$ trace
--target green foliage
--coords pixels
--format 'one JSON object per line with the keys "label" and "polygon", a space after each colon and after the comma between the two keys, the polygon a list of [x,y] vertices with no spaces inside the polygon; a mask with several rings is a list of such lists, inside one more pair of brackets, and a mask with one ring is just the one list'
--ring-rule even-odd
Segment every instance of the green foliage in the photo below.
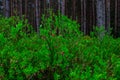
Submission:
{"label": "green foliage", "polygon": [[80,25],[76,23],[78,22],[74,21],[73,21],[69,19],[69,18],[65,16],[60,14],[56,15],[53,13],[51,11],[49,17],[46,17],[44,14],[42,17],[42,24],[41,25],[42,29],[40,29],[42,34],[44,29],[44,32],[48,32],[44,34],[55,35],[60,36],[60,35],[64,37],[75,37],[80,36],[80,32],[79,29]]}
{"label": "green foliage", "polygon": [[98,38],[96,33],[99,33],[99,31],[95,32],[92,33],[92,36],[83,36],[81,32],[79,30],[79,26],[76,22],[69,19],[65,16],[60,15],[60,14],[56,15],[52,13],[51,14],[51,15],[46,17],[45,14],[42,18],[42,23],[40,26],[40,34],[39,38],[35,33],[34,30],[30,31],[31,30],[31,26],[27,23],[27,20],[22,20],[17,17],[5,18],[0,18],[0,79],[3,80],[119,80],[120,78],[120,39],[115,39],[112,37],[106,34],[102,37],[102,40]]}

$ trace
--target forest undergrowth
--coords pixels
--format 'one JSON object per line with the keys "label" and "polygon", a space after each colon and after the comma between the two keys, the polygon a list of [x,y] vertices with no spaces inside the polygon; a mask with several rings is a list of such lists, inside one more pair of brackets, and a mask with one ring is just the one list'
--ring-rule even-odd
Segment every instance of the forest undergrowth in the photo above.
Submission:
{"label": "forest undergrowth", "polygon": [[80,30],[79,26],[80,26],[77,22],[70,19],[65,16],[61,15],[55,15],[51,13],[51,16],[47,17],[43,14],[42,21],[40,27],[40,34],[38,34],[34,31],[32,27],[28,22],[27,20],[21,19],[19,17],[1,18],[0,19],[0,80],[120,80],[120,38],[118,38],[114,39],[111,35],[109,35],[104,30],[104,35],[101,39],[97,36],[100,32],[97,30],[93,31],[89,36],[85,36]]}

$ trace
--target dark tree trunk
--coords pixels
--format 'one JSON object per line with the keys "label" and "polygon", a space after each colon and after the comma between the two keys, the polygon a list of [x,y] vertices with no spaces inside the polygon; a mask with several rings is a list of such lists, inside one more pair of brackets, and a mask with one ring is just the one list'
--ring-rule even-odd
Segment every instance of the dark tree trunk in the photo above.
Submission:
{"label": "dark tree trunk", "polygon": [[110,27],[110,0],[106,0],[106,17],[107,15],[106,20],[106,29],[109,33]]}
{"label": "dark tree trunk", "polygon": [[22,0],[19,0],[20,4],[19,2],[20,6],[19,8],[20,10],[20,17],[22,17]]}
{"label": "dark tree trunk", "polygon": [[117,19],[118,15],[117,12],[118,8],[117,10],[118,6],[117,8],[118,4],[118,0],[115,0],[115,26],[114,31],[117,36],[117,26],[118,22],[117,24],[118,17]]}
{"label": "dark tree trunk", "polygon": [[86,0],[81,0],[81,29],[84,33],[85,35],[86,33]]}

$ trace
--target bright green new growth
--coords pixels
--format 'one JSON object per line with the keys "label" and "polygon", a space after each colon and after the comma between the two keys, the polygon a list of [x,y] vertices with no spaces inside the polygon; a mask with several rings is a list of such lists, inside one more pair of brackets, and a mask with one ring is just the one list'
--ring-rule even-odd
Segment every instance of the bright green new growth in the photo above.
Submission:
{"label": "bright green new growth", "polygon": [[101,41],[98,37],[96,37],[97,34],[91,36],[83,36],[81,32],[79,30],[79,26],[76,22],[71,20],[65,16],[60,15],[56,15],[52,13],[49,17],[45,15],[43,15],[42,19],[42,23],[40,27],[40,36],[38,37],[36,33],[32,30],[31,26],[26,22],[28,21],[21,20],[17,17],[5,18],[1,18],[0,21],[0,79],[3,80],[11,80],[15,79],[20,80],[73,80],[119,80],[120,78],[120,39],[115,39],[108,35],[105,35]]}

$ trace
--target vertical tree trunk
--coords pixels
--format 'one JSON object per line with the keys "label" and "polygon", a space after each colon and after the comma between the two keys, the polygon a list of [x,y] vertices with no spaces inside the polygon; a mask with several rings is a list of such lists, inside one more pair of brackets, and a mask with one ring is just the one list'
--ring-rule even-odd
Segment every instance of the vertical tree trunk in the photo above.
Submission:
{"label": "vertical tree trunk", "polygon": [[27,8],[28,4],[27,6],[28,2],[29,1],[25,0],[25,17],[28,18],[27,13]]}
{"label": "vertical tree trunk", "polygon": [[39,36],[39,10],[38,6],[39,0],[36,0],[36,21],[37,33]]}
{"label": "vertical tree trunk", "polygon": [[106,22],[106,29],[109,33],[110,27],[110,0],[106,0],[106,17],[107,15],[106,19],[107,17]]}
{"label": "vertical tree trunk", "polygon": [[64,16],[65,14],[65,0],[62,0],[61,7],[62,5],[61,12]]}
{"label": "vertical tree trunk", "polygon": [[47,8],[50,8],[50,0],[45,1],[47,2]]}
{"label": "vertical tree trunk", "polygon": [[58,0],[58,9],[61,13],[61,14],[65,15],[65,0]]}
{"label": "vertical tree trunk", "polygon": [[47,10],[46,8],[47,12],[47,16],[49,13],[49,11],[51,7],[51,1],[50,0],[46,0],[46,2],[47,8],[46,6]]}
{"label": "vertical tree trunk", "polygon": [[13,4],[12,6],[13,3],[13,0],[11,0],[10,3],[10,12],[12,13],[10,13],[12,17],[13,13],[13,9],[12,11],[13,8]]}
{"label": "vertical tree trunk", "polygon": [[2,11],[3,13],[2,9],[3,10],[2,0],[0,0],[0,15],[2,15]]}
{"label": "vertical tree trunk", "polygon": [[[97,26],[100,27],[105,27],[105,0],[97,0],[96,4],[97,18]],[[99,40],[100,39],[102,39],[103,38],[105,33],[103,32],[105,31],[102,31],[98,33]]]}
{"label": "vertical tree trunk", "polygon": [[92,0],[92,4],[93,14],[93,25],[91,26],[95,26],[96,24],[96,13],[95,15],[96,11],[96,10],[95,6],[96,8],[95,4],[95,0]]}
{"label": "vertical tree trunk", "polygon": [[74,20],[76,20],[76,0],[73,0],[73,8],[72,15]]}
{"label": "vertical tree trunk", "polygon": [[43,4],[42,6],[41,2],[42,4],[41,0],[39,2],[39,27],[40,25],[41,19],[43,11],[42,12],[43,8],[42,10],[43,6],[42,8]]}
{"label": "vertical tree trunk", "polygon": [[8,17],[10,16],[10,0],[5,0],[5,16]]}
{"label": "vertical tree trunk", "polygon": [[40,4],[43,4],[43,9],[42,7],[43,11],[43,14],[46,14],[47,4],[46,5],[46,0],[43,0],[43,3]]}
{"label": "vertical tree trunk", "polygon": [[22,17],[22,0],[19,0],[20,4],[19,2],[20,6],[19,10],[20,8],[20,17]]}
{"label": "vertical tree trunk", "polygon": [[86,30],[87,28],[86,32],[88,32],[85,34],[89,34],[90,32],[90,28],[91,30],[93,23],[92,25],[93,19],[93,14],[92,16],[93,12],[92,4],[93,6],[92,1],[93,0],[87,0],[86,5],[86,9],[87,7],[86,13],[90,13],[88,14],[86,14]]}
{"label": "vertical tree trunk", "polygon": [[97,25],[98,27],[105,26],[105,2],[104,1],[106,0],[98,0],[96,1],[96,5],[97,17]]}
{"label": "vertical tree trunk", "polygon": [[[81,0],[76,0],[76,21],[79,23],[81,23]],[[80,26],[79,30],[81,28]]]}
{"label": "vertical tree trunk", "polygon": [[81,0],[81,29],[84,33],[85,35],[86,33],[86,0]]}
{"label": "vertical tree trunk", "polygon": [[61,0],[58,0],[58,11],[62,10],[61,9]]}
{"label": "vertical tree trunk", "polygon": [[84,14],[83,10],[84,6],[83,8],[84,4],[83,6],[83,0],[81,0],[81,30],[84,31],[84,27],[83,29],[84,26],[83,21],[84,23],[83,18],[84,20]]}
{"label": "vertical tree trunk", "polygon": [[84,0],[84,34],[86,34],[86,13],[87,15],[86,10],[86,0]]}
{"label": "vertical tree trunk", "polygon": [[117,5],[117,37],[119,37],[120,35],[120,0],[118,0]]}
{"label": "vertical tree trunk", "polygon": [[117,15],[118,9],[118,0],[115,0],[115,23],[114,34],[117,35],[117,26],[118,22],[117,24],[118,18],[117,19],[118,15],[118,13]]}
{"label": "vertical tree trunk", "polygon": [[68,1],[70,0],[65,0],[65,15],[68,16]]}
{"label": "vertical tree trunk", "polygon": [[[17,0],[15,0],[15,14],[17,17],[19,12],[18,11],[18,5]],[[26,1],[27,1],[28,0],[26,0]]]}
{"label": "vertical tree trunk", "polygon": [[[87,13],[90,13],[86,15],[88,16],[87,17],[90,19],[87,19],[87,29],[88,27],[87,31],[88,29],[87,33],[88,35],[91,29],[92,29],[93,23],[93,7],[94,3],[93,5],[93,0],[89,0],[89,3],[87,3],[87,7],[88,7],[87,10],[88,8]],[[88,4],[89,4],[90,5],[88,5]]]}
{"label": "vertical tree trunk", "polygon": [[102,22],[104,28],[105,26],[105,0],[103,0],[102,5]]}

